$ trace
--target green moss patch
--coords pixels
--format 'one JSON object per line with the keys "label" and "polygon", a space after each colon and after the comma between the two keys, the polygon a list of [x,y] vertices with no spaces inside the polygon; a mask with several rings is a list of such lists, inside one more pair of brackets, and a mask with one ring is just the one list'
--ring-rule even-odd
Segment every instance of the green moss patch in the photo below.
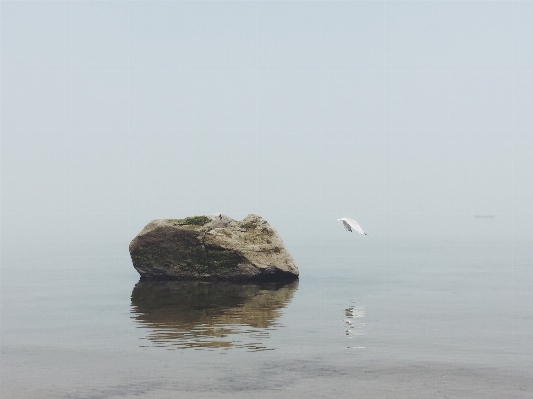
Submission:
{"label": "green moss patch", "polygon": [[274,231],[271,229],[267,227],[263,227],[262,229],[261,227],[261,232],[267,236],[269,236],[269,237],[274,235]]}
{"label": "green moss patch", "polygon": [[207,251],[207,262],[209,271],[213,272],[218,271],[222,269],[231,269],[237,267],[239,263],[243,263],[244,259],[241,255],[233,251],[218,249],[209,248]]}
{"label": "green moss patch", "polygon": [[202,226],[209,222],[210,218],[206,216],[193,216],[182,219],[169,219],[169,222],[175,225],[187,225],[198,226]]}
{"label": "green moss patch", "polygon": [[258,227],[258,222],[254,220],[253,220],[251,221],[250,221],[243,223],[240,224],[240,227],[246,229],[246,230],[255,229]]}

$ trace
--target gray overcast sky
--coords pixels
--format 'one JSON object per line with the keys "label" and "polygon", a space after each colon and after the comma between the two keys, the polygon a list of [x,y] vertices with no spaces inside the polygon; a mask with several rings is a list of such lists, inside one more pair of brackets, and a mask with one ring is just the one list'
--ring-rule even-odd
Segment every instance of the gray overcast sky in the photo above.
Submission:
{"label": "gray overcast sky", "polygon": [[[108,245],[111,251],[127,253],[127,244],[150,219],[222,212],[239,219],[254,211],[269,220],[288,242],[333,240],[342,229],[336,218],[354,217],[376,242],[394,238],[533,239],[533,3],[504,1],[286,2],[184,2],[134,1],[109,2],[1,1],[2,255],[51,253],[70,254],[82,248],[89,254],[93,244]],[[475,214],[495,214],[495,219],[474,219]]]}

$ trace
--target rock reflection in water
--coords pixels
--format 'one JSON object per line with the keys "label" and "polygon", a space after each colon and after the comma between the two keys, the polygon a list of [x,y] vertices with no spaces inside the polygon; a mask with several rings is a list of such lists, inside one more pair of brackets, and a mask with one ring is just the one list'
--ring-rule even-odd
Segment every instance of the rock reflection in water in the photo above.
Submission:
{"label": "rock reflection in water", "polygon": [[226,349],[238,347],[253,351],[273,349],[265,346],[262,342],[269,337],[269,332],[280,327],[278,320],[282,310],[290,301],[298,285],[298,281],[287,283],[274,283],[240,284],[227,282],[157,281],[140,281],[134,288],[131,296],[133,319],[142,327],[150,329],[147,339],[155,345],[169,348]]}

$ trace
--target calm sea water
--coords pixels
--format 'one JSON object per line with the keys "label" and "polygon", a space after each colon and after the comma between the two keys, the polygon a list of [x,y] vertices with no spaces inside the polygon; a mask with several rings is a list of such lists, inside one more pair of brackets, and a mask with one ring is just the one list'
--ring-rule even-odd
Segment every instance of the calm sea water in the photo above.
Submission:
{"label": "calm sea water", "polygon": [[389,242],[367,248],[343,245],[295,245],[290,248],[301,270],[300,280],[289,284],[215,284],[184,282],[140,282],[128,257],[85,256],[51,257],[8,256],[2,258],[1,327],[2,398],[275,398],[533,398],[533,248],[526,242],[427,242]]}

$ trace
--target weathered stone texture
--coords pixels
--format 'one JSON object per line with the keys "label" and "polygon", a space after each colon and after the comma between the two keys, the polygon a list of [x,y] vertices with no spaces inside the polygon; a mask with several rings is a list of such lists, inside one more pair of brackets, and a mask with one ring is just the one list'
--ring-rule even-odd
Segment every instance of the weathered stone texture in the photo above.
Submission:
{"label": "weathered stone texture", "polygon": [[263,279],[268,280],[298,278],[298,269],[292,257],[286,248],[277,232],[260,215],[250,214],[242,221],[236,221],[221,213],[209,216],[198,216],[181,219],[158,219],[149,223],[130,243],[130,252],[134,267],[140,274],[142,279],[196,279],[211,280],[215,279],[232,280]]}

